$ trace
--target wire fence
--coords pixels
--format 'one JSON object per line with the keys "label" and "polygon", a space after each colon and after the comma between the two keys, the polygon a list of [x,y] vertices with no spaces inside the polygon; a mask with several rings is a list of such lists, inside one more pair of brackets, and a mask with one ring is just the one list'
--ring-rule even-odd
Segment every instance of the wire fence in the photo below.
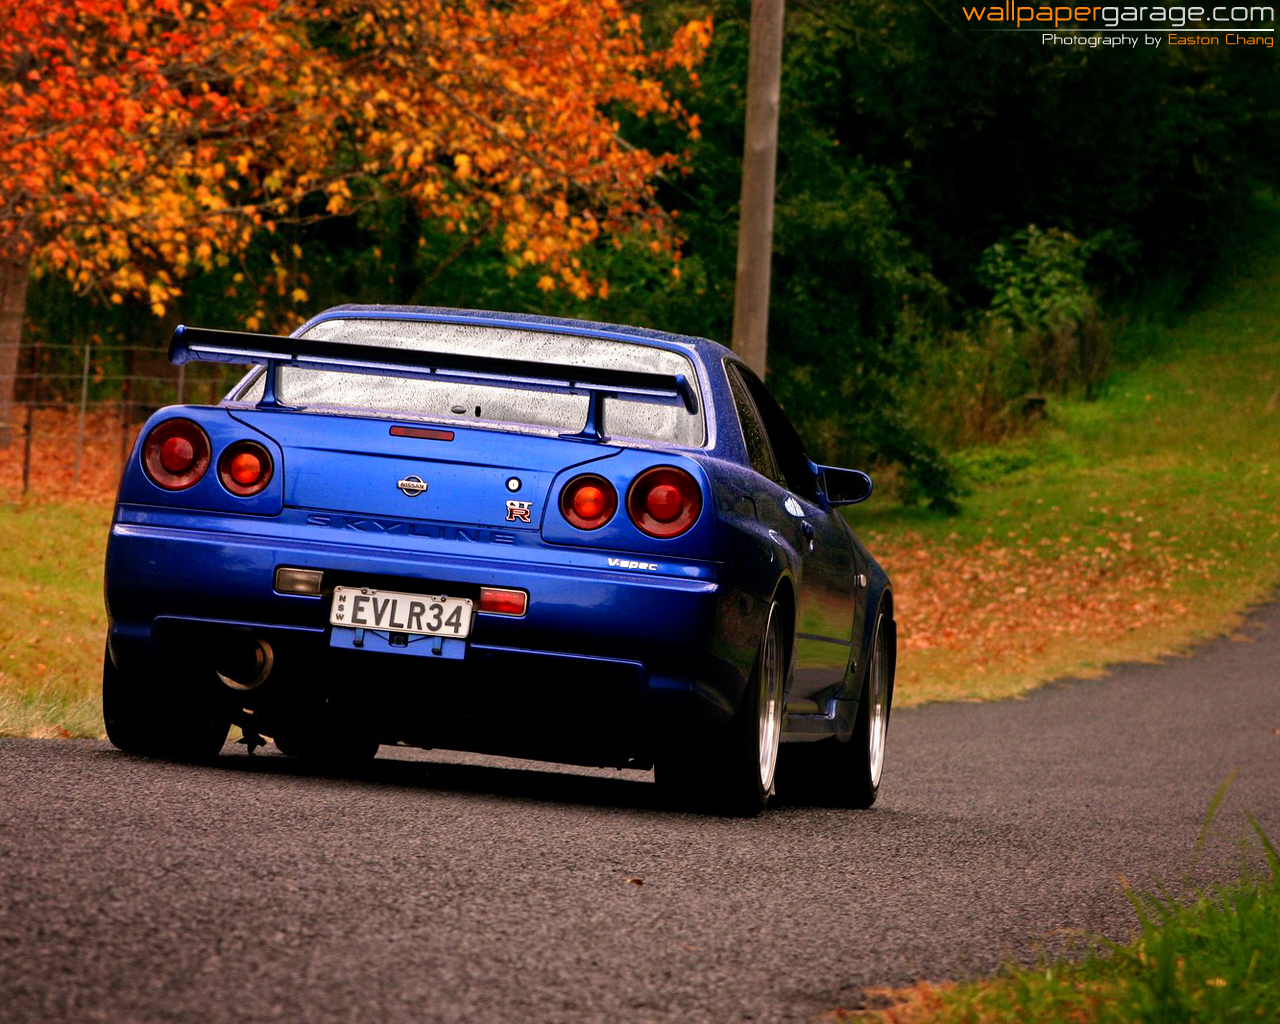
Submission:
{"label": "wire fence", "polygon": [[[0,375],[0,421],[0,436],[8,434],[8,450],[0,449],[0,491],[10,496],[72,497],[90,500],[113,496],[123,464],[140,426],[155,409],[172,404],[216,403],[242,371],[217,364],[170,365],[165,352],[150,345],[40,344],[20,346],[14,375]],[[0,367],[4,367],[15,346],[0,345]],[[11,393],[14,403],[5,410],[4,398]]]}

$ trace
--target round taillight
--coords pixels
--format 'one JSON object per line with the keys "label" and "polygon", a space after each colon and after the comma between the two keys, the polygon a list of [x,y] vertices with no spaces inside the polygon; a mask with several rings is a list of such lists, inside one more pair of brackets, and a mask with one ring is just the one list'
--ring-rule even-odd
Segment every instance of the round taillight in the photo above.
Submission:
{"label": "round taillight", "polygon": [[686,471],[673,467],[658,467],[644,472],[632,484],[627,496],[627,511],[634,524],[646,535],[662,539],[669,539],[685,533],[698,519],[702,505],[702,491],[696,480]]}
{"label": "round taillight", "polygon": [[218,465],[219,477],[224,487],[232,494],[243,497],[251,496],[262,491],[272,479],[273,465],[269,452],[261,444],[251,441],[238,441],[225,448]]}
{"label": "round taillight", "polygon": [[201,427],[193,421],[183,418],[174,418],[158,423],[147,435],[142,446],[142,462],[147,475],[157,486],[172,491],[181,490],[191,487],[203,477],[210,464],[211,452],[209,439]]}
{"label": "round taillight", "polygon": [[599,475],[590,474],[573,478],[561,492],[560,503],[562,515],[571,525],[584,530],[595,530],[605,525],[613,516],[617,508],[617,493],[612,484]]}

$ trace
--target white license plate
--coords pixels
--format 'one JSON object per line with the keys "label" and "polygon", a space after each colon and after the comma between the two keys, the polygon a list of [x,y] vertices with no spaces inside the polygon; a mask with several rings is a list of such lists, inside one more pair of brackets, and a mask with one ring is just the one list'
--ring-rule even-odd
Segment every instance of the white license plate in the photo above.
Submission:
{"label": "white license plate", "polygon": [[330,624],[351,628],[361,628],[405,633],[463,638],[469,634],[473,615],[473,603],[470,599],[442,596],[431,596],[353,587],[335,587]]}

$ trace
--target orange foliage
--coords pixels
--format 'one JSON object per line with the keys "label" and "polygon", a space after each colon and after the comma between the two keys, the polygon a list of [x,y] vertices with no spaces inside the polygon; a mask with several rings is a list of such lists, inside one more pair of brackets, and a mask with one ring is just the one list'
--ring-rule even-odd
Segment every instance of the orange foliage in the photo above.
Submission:
{"label": "orange foliage", "polygon": [[659,246],[671,246],[671,233],[653,201],[653,178],[677,158],[630,146],[619,135],[613,110],[671,119],[696,135],[696,123],[671,100],[658,77],[678,69],[691,75],[709,40],[710,22],[692,21],[661,51],[646,50],[637,18],[615,0],[488,3],[479,0],[0,0],[0,88],[5,98],[0,125],[0,259],[55,269],[83,290],[100,288],[116,302],[126,293],[147,295],[159,315],[185,272],[222,261],[280,220],[336,215],[392,192],[415,199],[425,213],[460,233],[499,233],[513,272],[536,267],[542,287],[565,287],[582,297],[594,291],[575,254],[603,233],[650,230]]}

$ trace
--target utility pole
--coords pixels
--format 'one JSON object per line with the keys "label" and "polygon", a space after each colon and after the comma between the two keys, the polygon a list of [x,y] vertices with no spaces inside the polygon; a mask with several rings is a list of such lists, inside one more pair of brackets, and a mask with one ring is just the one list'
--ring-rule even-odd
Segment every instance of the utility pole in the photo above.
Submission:
{"label": "utility pole", "polygon": [[744,152],[732,342],[732,349],[763,379],[767,366],[768,321],[782,49],[785,0],[752,0]]}

